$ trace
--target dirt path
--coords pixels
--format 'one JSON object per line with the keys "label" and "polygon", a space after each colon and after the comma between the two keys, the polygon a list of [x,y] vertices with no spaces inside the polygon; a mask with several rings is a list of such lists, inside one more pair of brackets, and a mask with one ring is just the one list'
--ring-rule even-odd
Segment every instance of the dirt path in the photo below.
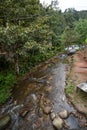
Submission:
{"label": "dirt path", "polygon": [[70,97],[72,102],[79,111],[87,115],[87,93],[86,93],[82,91],[79,91],[78,94],[76,90],[77,88],[76,86],[81,83],[84,82],[86,82],[87,80],[87,62],[86,57],[83,57],[87,55],[87,50],[83,50],[78,52],[77,53],[70,57],[69,62],[70,66],[71,66],[68,72],[68,82],[69,84],[73,84],[74,86],[73,92],[70,94],[69,93],[69,97]]}

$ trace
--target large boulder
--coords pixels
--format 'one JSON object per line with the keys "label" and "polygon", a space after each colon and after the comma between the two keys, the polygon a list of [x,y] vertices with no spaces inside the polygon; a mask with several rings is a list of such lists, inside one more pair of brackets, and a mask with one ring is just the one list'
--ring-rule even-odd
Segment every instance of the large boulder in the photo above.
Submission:
{"label": "large boulder", "polygon": [[68,117],[68,113],[67,110],[62,110],[64,111],[59,112],[59,116],[64,119]]}
{"label": "large boulder", "polygon": [[63,123],[63,121],[58,115],[53,121],[53,126],[59,130],[62,129],[64,121]]}

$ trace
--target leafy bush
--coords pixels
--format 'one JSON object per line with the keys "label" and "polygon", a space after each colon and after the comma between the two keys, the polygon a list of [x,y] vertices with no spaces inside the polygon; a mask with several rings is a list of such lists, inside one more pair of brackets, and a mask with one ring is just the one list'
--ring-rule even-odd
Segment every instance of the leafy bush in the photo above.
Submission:
{"label": "leafy bush", "polygon": [[43,53],[39,53],[35,55],[30,56],[28,60],[24,60],[23,58],[23,62],[21,59],[20,72],[20,76],[22,76],[33,67],[36,65],[38,65],[40,63],[45,61],[53,56],[57,53],[58,53],[58,48],[54,48],[54,51],[53,49],[48,51],[48,52]]}
{"label": "leafy bush", "polygon": [[0,104],[4,103],[11,95],[12,85],[13,87],[14,83],[16,83],[16,78],[14,74],[10,73],[5,73],[1,72],[0,75]]}

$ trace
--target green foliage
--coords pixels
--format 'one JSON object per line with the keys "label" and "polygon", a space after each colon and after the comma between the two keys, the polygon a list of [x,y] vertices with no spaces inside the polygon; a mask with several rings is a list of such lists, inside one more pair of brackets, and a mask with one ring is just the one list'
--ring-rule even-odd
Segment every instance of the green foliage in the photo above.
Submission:
{"label": "green foliage", "polygon": [[5,47],[9,52],[10,48],[12,51],[13,47],[15,49],[17,49],[17,47],[21,47],[23,43],[27,41],[28,39],[28,35],[30,30],[28,29],[30,28],[24,28],[20,26],[17,26],[13,25],[15,26],[9,25],[6,27],[0,27],[0,41],[1,45]]}
{"label": "green foliage", "polygon": [[84,44],[85,40],[87,37],[87,19],[80,19],[79,21],[75,23],[75,31],[78,33],[79,37],[79,42],[80,44]]}
{"label": "green foliage", "polygon": [[65,47],[67,47],[74,44],[79,44],[79,34],[74,30],[68,26],[67,26],[61,36],[61,44]]}
{"label": "green foliage", "polygon": [[23,75],[33,67],[36,65],[40,64],[40,63],[45,61],[53,56],[57,53],[58,53],[59,50],[60,52],[60,48],[56,47],[50,50],[48,50],[43,53],[38,52],[37,54],[33,55],[31,55],[29,59],[24,59],[26,58],[22,59],[21,63],[22,63],[20,66],[21,70],[20,68],[20,75]]}
{"label": "green foliage", "polygon": [[85,42],[87,45],[87,39],[86,37]]}
{"label": "green foliage", "polygon": [[82,10],[78,12],[79,16],[79,19],[87,19],[87,10]]}
{"label": "green foliage", "polygon": [[64,13],[64,17],[66,22],[66,26],[70,26],[68,27],[72,28],[74,27],[74,22],[79,20],[79,16],[77,11],[73,8],[69,8],[67,9],[66,9]]}
{"label": "green foliage", "polygon": [[60,41],[60,36],[64,30],[65,26],[65,20],[60,10],[58,9],[59,10],[55,10],[49,9],[47,13],[49,14],[49,19],[48,24],[50,28],[52,31],[52,36],[51,41],[53,46],[61,46]]}
{"label": "green foliage", "polygon": [[13,87],[14,83],[16,83],[16,78],[14,74],[7,72],[9,73],[5,73],[1,72],[0,75],[0,104],[4,103],[8,98],[9,100],[9,98],[11,95],[12,85]]}
{"label": "green foliage", "polygon": [[[20,19],[21,21],[21,22],[25,24],[26,23],[28,23],[23,20],[26,18],[27,16],[27,18],[31,16],[31,15],[35,15],[39,15],[41,12],[41,7],[39,3],[39,0],[21,0],[23,1],[19,0],[18,1],[16,0],[3,0],[5,1],[0,1],[0,15],[1,23],[3,26],[7,26],[6,25],[7,22],[12,23],[18,25],[20,24]],[[34,20],[35,18],[35,16],[34,17],[34,19],[32,17],[28,19],[28,21],[29,23]]]}
{"label": "green foliage", "polygon": [[66,86],[66,94],[72,94],[73,92],[74,87],[73,84],[68,84],[70,85]]}

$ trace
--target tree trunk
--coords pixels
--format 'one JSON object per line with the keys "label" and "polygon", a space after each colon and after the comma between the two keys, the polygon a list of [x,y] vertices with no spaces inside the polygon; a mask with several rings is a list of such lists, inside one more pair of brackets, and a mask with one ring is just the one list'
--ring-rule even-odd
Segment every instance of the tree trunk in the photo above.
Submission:
{"label": "tree trunk", "polygon": [[15,71],[17,76],[18,76],[20,71],[19,67],[19,63],[18,56],[17,54],[16,57],[14,61],[15,61]]}

